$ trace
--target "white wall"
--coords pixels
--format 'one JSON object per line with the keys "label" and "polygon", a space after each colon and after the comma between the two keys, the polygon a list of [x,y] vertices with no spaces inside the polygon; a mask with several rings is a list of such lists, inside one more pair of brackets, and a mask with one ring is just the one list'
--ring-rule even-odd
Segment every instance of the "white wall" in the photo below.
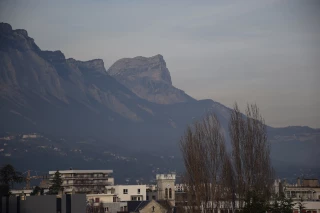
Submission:
{"label": "white wall", "polygon": [[[303,202],[303,204],[305,208],[304,210],[315,210],[318,212],[316,213],[320,213],[320,201],[307,201]],[[294,209],[298,209],[298,205],[296,205],[295,204]]]}
{"label": "white wall", "polygon": [[98,198],[99,198],[100,202],[105,203],[112,203],[113,201],[113,196],[115,195],[111,194],[88,194],[86,195],[87,201],[88,201],[92,199],[93,199],[95,203],[95,199]]}
{"label": "white wall", "polygon": [[[120,201],[131,201],[131,197],[133,196],[137,196],[141,197],[141,200],[146,200],[146,185],[117,185],[113,186],[106,186],[106,188],[110,190],[112,188],[116,189],[115,190],[115,196],[116,194],[119,199],[120,197]],[[128,190],[127,191],[127,194],[124,193],[124,189]],[[138,189],[140,189],[140,193],[138,193]]]}

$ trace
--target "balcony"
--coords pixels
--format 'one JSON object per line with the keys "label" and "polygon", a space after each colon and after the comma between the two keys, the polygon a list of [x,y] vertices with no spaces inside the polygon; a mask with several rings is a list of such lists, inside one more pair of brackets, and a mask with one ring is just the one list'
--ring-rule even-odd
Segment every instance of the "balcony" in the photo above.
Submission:
{"label": "balcony", "polygon": [[94,185],[99,186],[107,186],[113,184],[110,182],[99,182],[95,183],[89,182],[90,183],[81,182],[79,183],[63,183],[62,186],[81,186],[85,185],[90,186],[96,186]]}
{"label": "balcony", "polygon": [[[67,177],[63,177],[62,175],[62,179],[69,180],[79,180],[83,179],[88,180],[107,180],[111,177],[99,177],[83,176],[79,176]],[[51,177],[50,179],[52,179]]]}

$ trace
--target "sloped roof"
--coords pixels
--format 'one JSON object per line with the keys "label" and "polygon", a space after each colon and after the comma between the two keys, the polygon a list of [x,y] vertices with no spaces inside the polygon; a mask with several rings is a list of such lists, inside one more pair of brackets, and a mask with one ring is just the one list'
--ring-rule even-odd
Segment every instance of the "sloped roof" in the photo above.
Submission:
{"label": "sloped roof", "polygon": [[126,202],[128,203],[128,212],[139,212],[139,208],[140,209],[147,205],[150,201],[130,201]]}
{"label": "sloped roof", "polygon": [[[128,212],[139,212],[139,210],[144,208],[145,206],[151,202],[152,201],[128,201]],[[161,205],[161,206],[167,210],[171,210],[173,207],[170,203],[169,201],[165,200],[153,200],[156,202]]]}

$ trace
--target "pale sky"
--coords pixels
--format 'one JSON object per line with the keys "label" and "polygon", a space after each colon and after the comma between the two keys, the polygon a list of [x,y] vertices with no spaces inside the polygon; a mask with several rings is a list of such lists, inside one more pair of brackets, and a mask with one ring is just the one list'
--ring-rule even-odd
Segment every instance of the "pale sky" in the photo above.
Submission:
{"label": "pale sky", "polygon": [[243,108],[248,101],[257,103],[268,125],[274,126],[303,125],[320,128],[320,1],[312,0],[218,1],[172,1],[160,0],[156,1],[86,0],[0,0],[0,22],[6,22],[12,25],[14,29],[25,28],[42,50],[60,50],[68,57],[83,60],[103,58],[107,70],[117,59],[126,57],[163,55],[171,74],[174,85],[197,99],[212,99],[230,107],[237,101]]}

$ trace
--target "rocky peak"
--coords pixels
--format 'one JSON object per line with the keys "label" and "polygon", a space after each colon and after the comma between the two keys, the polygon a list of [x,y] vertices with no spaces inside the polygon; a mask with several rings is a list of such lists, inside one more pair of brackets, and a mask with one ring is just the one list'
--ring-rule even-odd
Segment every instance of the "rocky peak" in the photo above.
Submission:
{"label": "rocky peak", "polygon": [[66,60],[64,55],[61,51],[57,50],[59,51],[41,51],[42,57],[43,57],[47,60],[52,63],[64,63]]}
{"label": "rocky peak", "polygon": [[172,84],[170,73],[166,65],[166,63],[162,55],[159,54],[148,58],[140,56],[132,58],[127,58],[121,59],[116,62],[108,69],[108,73],[115,78],[133,92],[140,97],[152,102],[163,104],[169,104],[190,101],[195,100],[189,96],[182,91],[174,87]]}
{"label": "rocky peak", "polygon": [[2,34],[3,33],[7,33],[5,34],[11,33],[12,29],[11,25],[10,24],[1,22],[0,25],[0,33]]}
{"label": "rocky peak", "polygon": [[39,47],[35,44],[33,39],[29,37],[27,31],[22,29],[12,30],[12,28],[10,24],[4,23],[0,23],[0,40],[1,40],[0,44],[0,48],[4,49],[11,48],[13,49],[17,49],[21,51],[33,50],[37,52],[41,52],[40,51]]}
{"label": "rocky peak", "polygon": [[67,62],[77,66],[81,69],[92,70],[93,70],[106,73],[106,69],[105,69],[103,60],[101,59],[95,59],[87,61],[79,61],[72,58],[68,58],[70,59],[67,59]]}
{"label": "rocky peak", "polygon": [[15,30],[14,31],[14,32],[18,32],[17,33],[22,35],[26,37],[28,37],[28,34],[26,30],[22,29],[17,29]]}
{"label": "rocky peak", "polygon": [[141,78],[148,79],[154,81],[160,81],[167,84],[172,85],[170,73],[166,66],[166,63],[162,55],[159,54],[149,58],[140,56],[132,58],[127,58],[121,59],[116,62],[109,68],[108,73],[112,76],[122,76],[134,78]]}

